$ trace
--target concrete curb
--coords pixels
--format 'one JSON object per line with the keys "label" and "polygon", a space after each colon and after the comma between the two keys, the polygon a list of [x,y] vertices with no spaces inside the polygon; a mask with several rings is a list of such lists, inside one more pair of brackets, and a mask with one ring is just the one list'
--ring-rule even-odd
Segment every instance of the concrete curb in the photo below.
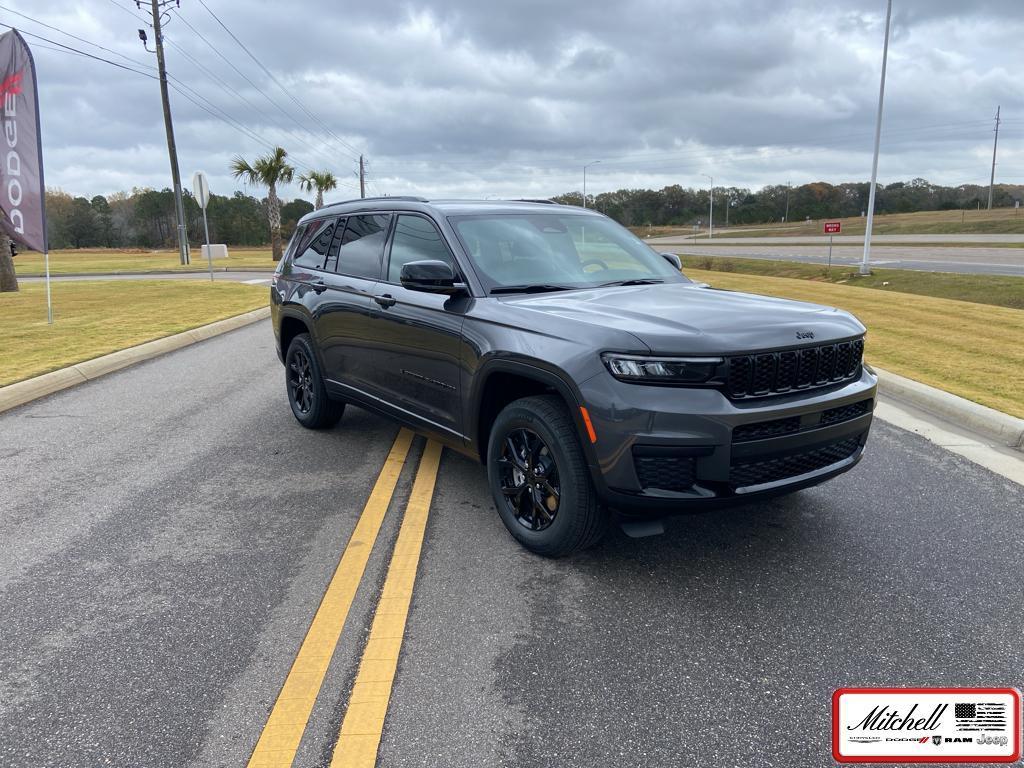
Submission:
{"label": "concrete curb", "polygon": [[270,316],[270,307],[259,309],[119,351],[0,388],[0,413],[45,396],[186,346],[251,324]]}
{"label": "concrete curb", "polygon": [[967,430],[978,434],[998,444],[1019,450],[1024,450],[1024,420],[996,410],[944,391],[872,366],[878,376],[878,389],[881,394],[909,404]]}

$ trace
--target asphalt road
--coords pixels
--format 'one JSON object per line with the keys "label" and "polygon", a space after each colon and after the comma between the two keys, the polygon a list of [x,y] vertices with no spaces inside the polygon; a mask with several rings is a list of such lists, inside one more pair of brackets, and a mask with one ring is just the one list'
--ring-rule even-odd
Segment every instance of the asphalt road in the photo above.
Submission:
{"label": "asphalt road", "polygon": [[[1003,247],[879,245],[873,243],[871,251],[871,263],[877,267],[972,274],[984,274],[1024,276],[1024,249]],[[812,245],[806,244],[776,244],[776,240],[786,238],[771,238],[772,242],[754,241],[744,238],[708,246],[704,240],[697,245],[680,241],[675,243],[647,241],[659,251],[719,257],[733,257],[824,264],[828,262],[828,243]],[[863,257],[863,245],[836,245],[832,248],[832,265],[860,265]]]}
{"label": "asphalt road", "polygon": [[[1024,598],[1018,579],[1024,544],[1019,534],[1024,488],[897,428],[877,422],[866,458],[857,469],[828,484],[778,501],[669,522],[664,536],[632,540],[617,531],[595,550],[557,562],[532,557],[512,541],[493,512],[480,466],[449,452],[443,456],[378,760],[380,766],[831,766],[828,714],[831,691],[842,685],[1022,685]],[[390,423],[353,408],[330,433],[306,433],[290,417],[268,324],[261,323],[96,380],[0,416],[0,459],[5,470],[0,507],[0,766],[238,766],[246,763],[397,431]],[[329,760],[416,465],[408,460],[294,763],[324,766]]]}

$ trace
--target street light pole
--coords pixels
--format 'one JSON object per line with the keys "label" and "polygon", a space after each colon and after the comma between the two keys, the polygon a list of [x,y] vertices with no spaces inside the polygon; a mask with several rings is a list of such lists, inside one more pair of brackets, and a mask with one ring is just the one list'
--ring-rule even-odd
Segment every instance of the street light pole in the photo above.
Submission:
{"label": "street light pole", "polygon": [[706,174],[700,174],[709,179],[710,183],[709,192],[709,239],[713,238],[713,191],[714,183],[713,176]]}
{"label": "street light pole", "polygon": [[870,275],[869,263],[877,180],[877,172],[879,155],[887,61],[887,55],[890,36],[890,28],[892,5],[892,0],[887,0],[887,8],[879,96],[877,112],[872,170],[862,262],[859,271],[860,275]]}
{"label": "street light pole", "polygon": [[583,208],[587,208],[586,180],[587,168],[593,165],[601,163],[601,160],[596,160],[583,165]]}

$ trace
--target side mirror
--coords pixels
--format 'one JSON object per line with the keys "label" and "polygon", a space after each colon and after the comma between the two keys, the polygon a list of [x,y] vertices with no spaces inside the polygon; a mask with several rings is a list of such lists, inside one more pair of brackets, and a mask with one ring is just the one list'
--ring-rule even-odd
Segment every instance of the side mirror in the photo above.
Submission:
{"label": "side mirror", "polygon": [[660,255],[664,258],[678,270],[682,270],[682,263],[680,257],[676,254],[672,253],[668,253],[662,252]]}
{"label": "side mirror", "polygon": [[451,295],[465,289],[465,285],[457,282],[452,268],[448,263],[438,260],[422,260],[407,263],[401,267],[400,280],[402,286],[407,289],[431,293]]}

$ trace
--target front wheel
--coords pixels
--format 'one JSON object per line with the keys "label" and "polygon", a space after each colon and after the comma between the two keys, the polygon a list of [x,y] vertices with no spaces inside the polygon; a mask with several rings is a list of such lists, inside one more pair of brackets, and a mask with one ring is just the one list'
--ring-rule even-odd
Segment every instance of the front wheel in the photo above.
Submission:
{"label": "front wheel", "polygon": [[568,555],[597,543],[608,528],[608,514],[597,498],[573,422],[562,400],[556,396],[535,396],[514,401],[498,415],[490,434],[487,463],[489,484],[500,516],[507,529],[526,548],[542,556],[557,557]]}
{"label": "front wheel", "polygon": [[340,420],[344,411],[344,403],[332,400],[327,393],[309,334],[299,334],[294,337],[289,345],[285,358],[286,380],[288,399],[294,416],[301,425],[310,429],[324,429],[332,427]]}

